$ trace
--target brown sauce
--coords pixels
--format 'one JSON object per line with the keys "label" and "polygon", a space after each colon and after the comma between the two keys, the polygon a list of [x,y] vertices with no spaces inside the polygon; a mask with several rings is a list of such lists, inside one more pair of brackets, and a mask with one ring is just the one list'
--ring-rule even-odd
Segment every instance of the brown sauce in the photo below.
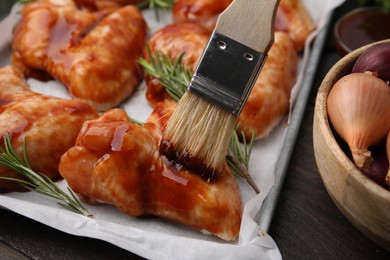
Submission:
{"label": "brown sauce", "polygon": [[68,46],[77,27],[76,24],[74,24],[67,22],[65,17],[59,16],[51,32],[49,43],[47,51],[47,55],[53,59],[57,63],[63,63],[65,68],[68,69],[72,62],[72,58],[65,54],[65,48]]}
{"label": "brown sauce", "polygon": [[[72,21],[64,14],[59,11],[57,19],[51,31],[46,54],[57,64],[62,64],[67,72],[73,64],[73,59],[71,53],[69,52],[69,48],[75,47],[79,46],[80,42],[92,31],[105,16],[105,14],[101,12],[100,16],[96,16],[95,20],[90,22],[89,24],[83,24],[78,22],[77,20]],[[81,11],[75,10],[76,13]]]}
{"label": "brown sauce", "polygon": [[173,162],[173,161],[168,160],[168,158],[164,156],[162,156],[162,158],[164,162],[164,166],[162,172],[162,176],[168,178],[183,186],[187,186],[189,180],[178,175],[177,173],[183,169],[185,167],[181,165]]}
{"label": "brown sauce", "polygon": [[219,174],[217,170],[209,167],[199,158],[191,155],[188,151],[180,152],[174,147],[170,141],[163,139],[160,144],[159,150],[160,154],[165,156],[168,160],[171,166],[173,165],[176,167],[184,167],[191,172],[193,172],[198,175],[207,182],[217,182]]}
{"label": "brown sauce", "polygon": [[121,125],[120,125],[115,129],[114,136],[111,143],[111,150],[114,151],[121,151],[124,140],[123,139],[125,135],[129,130],[129,126],[125,124]]}
{"label": "brown sauce", "polygon": [[338,25],[336,25],[335,38],[336,36],[336,44],[342,54],[347,54],[347,53],[365,45],[378,41],[390,38],[390,12],[384,12],[374,8],[370,8],[368,9],[359,9],[339,21]]}

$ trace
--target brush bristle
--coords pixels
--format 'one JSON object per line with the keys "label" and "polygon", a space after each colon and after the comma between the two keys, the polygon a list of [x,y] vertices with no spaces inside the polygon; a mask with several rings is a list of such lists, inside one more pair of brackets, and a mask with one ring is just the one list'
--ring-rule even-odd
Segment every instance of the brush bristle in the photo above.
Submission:
{"label": "brush bristle", "polygon": [[232,133],[236,122],[236,116],[206,101],[195,94],[187,91],[180,100],[175,111],[169,121],[166,127],[163,139],[170,141],[173,147],[180,153],[188,153],[192,156],[198,158],[203,161],[206,166],[212,169],[218,169],[223,165]]}

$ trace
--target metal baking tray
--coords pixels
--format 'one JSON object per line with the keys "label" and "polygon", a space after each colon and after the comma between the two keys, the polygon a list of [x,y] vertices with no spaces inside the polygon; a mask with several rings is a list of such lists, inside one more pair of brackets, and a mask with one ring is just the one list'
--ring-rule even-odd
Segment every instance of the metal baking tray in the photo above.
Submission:
{"label": "metal baking tray", "polygon": [[330,12],[325,19],[325,23],[322,29],[319,31],[317,36],[313,43],[309,60],[304,73],[304,77],[305,79],[302,84],[291,114],[290,121],[275,169],[275,183],[264,201],[260,210],[256,216],[255,219],[260,225],[263,230],[269,231],[272,220],[282,188],[289,164],[290,160],[300,128],[301,123],[304,115],[306,107],[314,80],[314,79],[325,44],[326,38],[331,26],[331,20],[333,12]]}

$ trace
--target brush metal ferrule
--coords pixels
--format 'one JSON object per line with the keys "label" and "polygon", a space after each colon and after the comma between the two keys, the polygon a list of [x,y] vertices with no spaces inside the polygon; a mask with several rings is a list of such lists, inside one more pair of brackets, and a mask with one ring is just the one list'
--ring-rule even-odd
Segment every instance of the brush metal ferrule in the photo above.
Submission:
{"label": "brush metal ferrule", "polygon": [[207,45],[196,70],[189,85],[188,90],[229,112],[235,115],[239,115],[250,93],[264,63],[268,54],[263,54],[236,41],[222,34],[214,32]]}

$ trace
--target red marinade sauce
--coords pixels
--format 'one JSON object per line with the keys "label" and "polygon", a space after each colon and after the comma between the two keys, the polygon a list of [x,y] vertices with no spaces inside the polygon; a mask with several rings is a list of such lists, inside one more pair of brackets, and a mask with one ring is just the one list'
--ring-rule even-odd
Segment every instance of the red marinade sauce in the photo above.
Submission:
{"label": "red marinade sauce", "polygon": [[205,181],[209,183],[218,181],[219,174],[217,170],[209,167],[199,158],[191,155],[188,151],[181,153],[174,147],[170,141],[162,139],[159,149],[160,154],[164,156],[168,159],[169,163],[173,165],[174,164],[176,168],[183,166],[190,172],[196,173],[198,175]]}
{"label": "red marinade sauce", "polygon": [[343,54],[347,54],[347,53],[365,45],[378,41],[390,38],[390,27],[388,21],[390,21],[390,12],[385,12],[375,8],[358,9],[339,21],[338,27],[335,33],[337,47]]}

